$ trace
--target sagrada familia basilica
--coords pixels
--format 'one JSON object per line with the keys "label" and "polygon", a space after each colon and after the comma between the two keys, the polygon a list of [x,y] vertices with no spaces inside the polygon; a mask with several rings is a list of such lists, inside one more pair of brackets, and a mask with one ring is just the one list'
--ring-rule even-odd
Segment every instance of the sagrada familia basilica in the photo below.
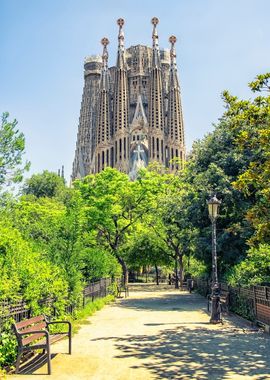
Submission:
{"label": "sagrada familia basilica", "polygon": [[108,48],[109,41],[106,37],[101,40],[103,47],[102,56],[90,56],[85,59],[84,68],[84,85],[77,138],[75,157],[73,164],[72,179],[81,178],[91,173],[97,173],[109,166],[129,174],[130,178],[135,179],[140,168],[145,167],[151,162],[156,161],[162,164],[172,172],[182,167],[185,160],[185,150],[184,129],[180,86],[177,71],[175,46],[176,42],[176,36],[169,37],[170,49],[159,49],[157,26],[159,20],[155,17],[151,19],[153,27],[152,38],[152,47],[141,45],[132,46],[126,49],[123,27],[125,22],[121,18],[116,21],[119,27],[117,60],[116,66],[108,67]]}

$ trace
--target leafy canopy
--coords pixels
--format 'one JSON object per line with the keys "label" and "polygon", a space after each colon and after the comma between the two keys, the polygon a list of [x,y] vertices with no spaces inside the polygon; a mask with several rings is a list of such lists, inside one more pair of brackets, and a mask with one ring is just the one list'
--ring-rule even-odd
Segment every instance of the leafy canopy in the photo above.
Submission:
{"label": "leafy canopy", "polygon": [[23,133],[19,132],[17,128],[17,121],[15,120],[11,122],[8,119],[9,115],[7,112],[2,114],[1,120],[0,133],[0,189],[13,183],[17,183],[22,181],[24,171],[29,169],[31,163],[23,161],[23,157],[25,150],[25,139]]}
{"label": "leafy canopy", "polygon": [[44,173],[36,174],[32,175],[32,177],[26,180],[23,189],[23,194],[27,195],[31,194],[39,198],[42,197],[46,197],[50,198],[58,196],[64,191],[65,187],[64,179],[55,173],[46,170],[42,172]]}

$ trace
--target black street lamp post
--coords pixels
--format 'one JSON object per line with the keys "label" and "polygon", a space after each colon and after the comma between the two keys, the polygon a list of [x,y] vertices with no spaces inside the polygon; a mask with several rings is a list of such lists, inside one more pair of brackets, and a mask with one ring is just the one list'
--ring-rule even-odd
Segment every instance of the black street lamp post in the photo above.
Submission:
{"label": "black street lamp post", "polygon": [[210,323],[221,323],[220,296],[220,289],[218,281],[217,266],[217,252],[216,247],[217,249],[216,236],[216,221],[218,216],[218,212],[221,201],[218,200],[215,195],[208,201],[209,216],[212,223],[212,291],[211,295],[212,305],[211,316]]}

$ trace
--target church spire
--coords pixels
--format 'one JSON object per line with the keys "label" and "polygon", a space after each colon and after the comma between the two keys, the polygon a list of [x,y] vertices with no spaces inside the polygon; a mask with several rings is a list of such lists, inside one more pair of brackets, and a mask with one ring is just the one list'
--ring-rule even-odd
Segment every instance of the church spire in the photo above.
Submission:
{"label": "church spire", "polygon": [[152,62],[152,66],[155,67],[160,67],[160,59],[159,44],[158,39],[157,24],[159,23],[159,19],[157,17],[153,17],[151,21],[151,22],[153,26],[152,38],[153,42],[152,45],[153,49]]}
{"label": "church spire", "polygon": [[173,34],[171,37],[170,35],[169,42],[171,43],[170,56],[170,87],[177,88],[179,89],[179,85],[177,72],[176,57],[175,42],[176,44],[177,39]]}
{"label": "church spire", "polygon": [[[175,44],[177,40],[175,36],[172,36],[168,39],[171,45],[170,52],[170,73],[169,82],[168,105],[168,117],[167,121],[168,129],[168,140],[170,160],[177,158],[181,160],[182,163],[185,159],[184,140],[184,129],[181,99],[180,87],[177,73],[176,58]],[[174,165],[175,164],[171,163],[172,169],[174,169]],[[177,168],[180,166],[176,163],[175,168]]]}
{"label": "church spire", "polygon": [[128,114],[129,110],[128,93],[127,64],[126,66],[124,39],[124,33],[123,31],[124,19],[120,17],[117,21],[117,25],[119,26],[118,41],[117,63],[116,67],[115,78],[114,101],[114,116],[113,131],[115,143],[114,149],[115,161],[115,166],[121,170],[127,170],[129,158],[129,149],[128,126]]}
{"label": "church spire", "polygon": [[124,69],[125,67],[125,55],[124,38],[124,34],[123,30],[124,20],[123,18],[119,18],[117,21],[117,25],[119,26],[118,41],[118,46],[117,63],[117,67],[120,68],[120,67]]}
{"label": "church spire", "polygon": [[103,90],[108,90],[109,88],[109,84],[108,65],[108,55],[107,46],[109,43],[109,42],[108,38],[104,37],[101,41],[101,43],[103,46],[102,63],[101,80],[101,84],[100,89]]}
{"label": "church spire", "polygon": [[106,167],[110,165],[110,159],[109,154],[110,154],[111,128],[111,118],[110,95],[110,84],[108,66],[108,56],[107,45],[109,44],[109,40],[105,37],[100,41],[103,46],[102,63],[101,77],[100,84],[100,91],[98,105],[97,125],[96,148],[96,172],[98,172]]}
{"label": "church spire", "polygon": [[152,37],[153,41],[152,54],[152,63],[150,75],[150,88],[149,111],[149,138],[150,156],[152,160],[157,160],[163,161],[164,157],[164,102],[163,89],[160,56],[158,41],[157,25],[159,21],[157,17],[153,17],[151,21],[153,25],[153,30]]}

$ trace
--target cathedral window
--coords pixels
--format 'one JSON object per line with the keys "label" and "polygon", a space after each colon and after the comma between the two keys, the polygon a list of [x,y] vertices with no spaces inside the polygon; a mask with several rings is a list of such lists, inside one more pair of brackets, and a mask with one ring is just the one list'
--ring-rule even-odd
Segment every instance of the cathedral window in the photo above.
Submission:
{"label": "cathedral window", "polygon": [[111,164],[110,162],[111,167],[114,167],[114,158],[113,160],[114,156],[114,149],[115,148],[111,147],[111,153],[110,160]]}
{"label": "cathedral window", "polygon": [[100,172],[100,154],[98,154],[98,169],[97,167],[98,170],[96,171]]}
{"label": "cathedral window", "polygon": [[102,151],[102,168],[104,168],[104,164],[105,158],[104,151]]}
{"label": "cathedral window", "polygon": [[165,148],[165,158],[168,159],[169,157],[169,151],[167,145]]}

